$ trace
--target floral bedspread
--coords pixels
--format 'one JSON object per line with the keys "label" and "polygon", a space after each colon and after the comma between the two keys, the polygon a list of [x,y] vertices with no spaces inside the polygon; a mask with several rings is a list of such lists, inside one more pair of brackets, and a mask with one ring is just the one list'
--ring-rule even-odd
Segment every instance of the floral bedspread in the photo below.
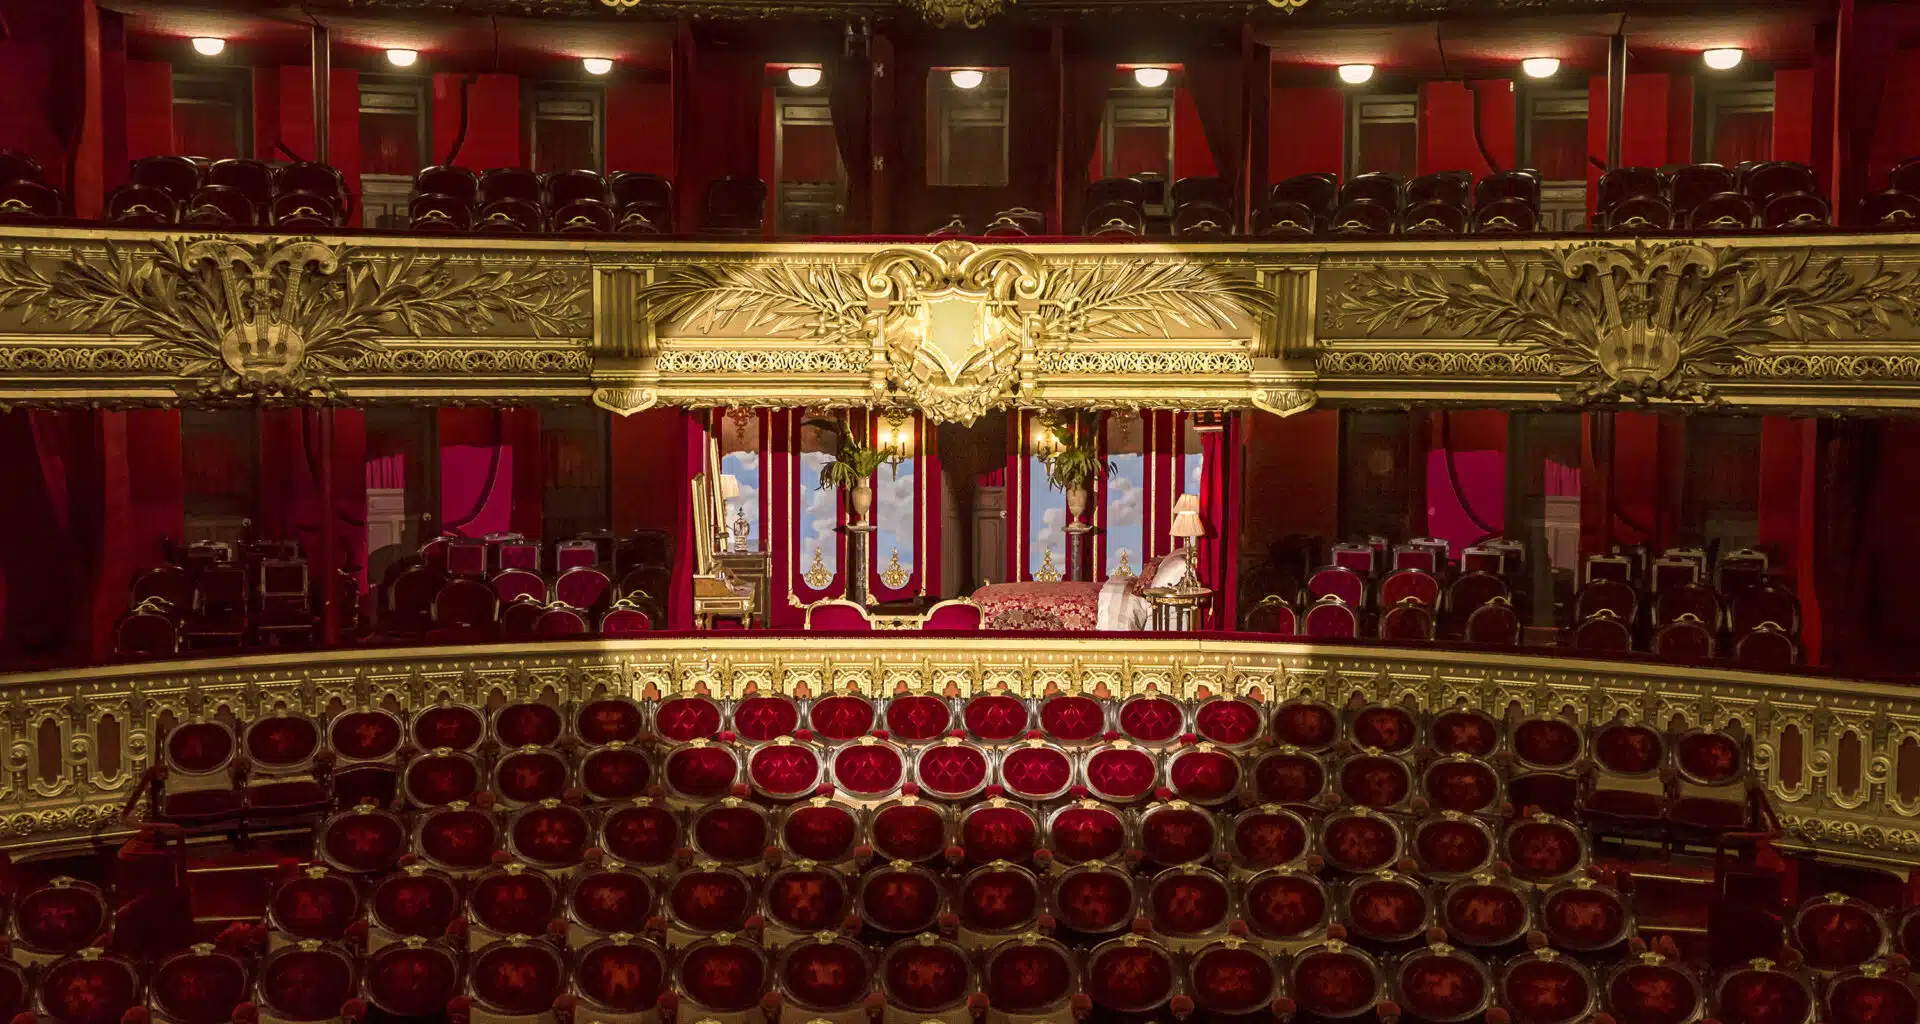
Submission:
{"label": "floral bedspread", "polygon": [[1100,593],[1105,584],[1096,582],[1028,582],[988,584],[973,593],[973,600],[981,606],[986,629],[1091,631],[1096,629]]}

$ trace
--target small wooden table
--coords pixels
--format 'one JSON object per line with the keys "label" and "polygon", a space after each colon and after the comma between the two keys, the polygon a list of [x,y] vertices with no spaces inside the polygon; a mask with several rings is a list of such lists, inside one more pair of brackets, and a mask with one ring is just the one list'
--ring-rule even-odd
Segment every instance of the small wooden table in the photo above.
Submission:
{"label": "small wooden table", "polygon": [[694,576],[693,603],[696,629],[711,629],[715,619],[737,619],[743,628],[749,627],[754,609],[754,594],[751,588],[736,590],[728,585],[723,576]]}
{"label": "small wooden table", "polygon": [[1188,589],[1176,586],[1147,588],[1145,595],[1151,606],[1150,630],[1161,632],[1184,632],[1193,630],[1200,610],[1210,602],[1213,592],[1205,587]]}

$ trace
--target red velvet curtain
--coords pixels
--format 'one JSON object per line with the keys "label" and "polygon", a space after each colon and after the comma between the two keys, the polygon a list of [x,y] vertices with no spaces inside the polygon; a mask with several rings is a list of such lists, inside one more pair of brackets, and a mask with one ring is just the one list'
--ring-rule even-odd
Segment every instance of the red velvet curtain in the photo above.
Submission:
{"label": "red velvet curtain", "polygon": [[1115,64],[1110,55],[1082,49],[1067,49],[1064,61],[1063,102],[1062,203],[1064,222],[1059,229],[1064,233],[1080,232],[1085,212],[1084,198],[1090,175],[1089,165],[1099,144],[1106,103],[1114,80]]}
{"label": "red velvet curtain", "polygon": [[1206,618],[1206,629],[1232,630],[1237,623],[1238,525],[1241,519],[1240,500],[1243,457],[1239,442],[1241,415],[1229,413],[1220,429],[1203,429],[1201,437],[1204,462],[1201,496],[1201,514],[1207,534],[1198,541],[1196,572],[1215,594]]}
{"label": "red velvet curtain", "polygon": [[1243,147],[1247,142],[1246,64],[1239,45],[1216,44],[1202,47],[1185,61],[1187,87],[1193,95],[1207,143],[1219,176],[1235,184],[1237,193],[1242,181]]}
{"label": "red velvet curtain", "polygon": [[694,522],[691,481],[704,471],[708,437],[705,419],[708,414],[705,410],[683,409],[679,414],[683,455],[682,472],[678,481],[667,482],[677,490],[678,516],[678,535],[685,553],[676,557],[672,573],[667,612],[668,628],[678,630],[693,629],[693,578],[696,570],[694,549],[694,530],[707,528]]}
{"label": "red velvet curtain", "polygon": [[[1046,213],[1050,222],[1054,210],[1056,142],[1060,120],[1060,81],[1050,53],[1042,51],[1024,51],[1015,56],[1010,67],[1009,150],[1009,184],[1013,191],[1011,204]],[[1057,223],[1048,223],[1047,231],[1058,234],[1064,228]]]}
{"label": "red velvet curtain", "polygon": [[848,234],[865,234],[871,232],[871,204],[874,145],[872,126],[874,67],[868,52],[844,55],[830,67],[828,75],[828,97],[833,130],[847,182],[847,211],[844,224]]}
{"label": "red velvet curtain", "polygon": [[728,45],[695,32],[690,22],[682,21],[675,51],[675,91],[679,113],[676,123],[677,188],[680,204],[680,223],[683,229],[696,228],[701,223],[708,184],[722,177],[760,178],[761,101],[765,80],[765,60],[742,43]]}

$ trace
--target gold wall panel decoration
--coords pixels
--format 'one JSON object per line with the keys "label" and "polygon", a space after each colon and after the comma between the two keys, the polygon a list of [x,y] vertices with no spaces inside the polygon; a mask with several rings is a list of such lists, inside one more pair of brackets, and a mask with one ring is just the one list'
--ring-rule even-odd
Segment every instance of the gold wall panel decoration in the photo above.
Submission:
{"label": "gold wall panel decoration", "polygon": [[0,405],[143,407],[233,400],[322,400],[346,403],[593,403],[621,415],[661,406],[915,408],[937,421],[970,421],[995,408],[1257,410],[1283,416],[1319,406],[1459,403],[1529,409],[1629,400],[1791,411],[1920,409],[1920,234],[1747,236],[1653,241],[1501,238],[1022,244],[728,242],[402,236],[274,238],[0,225]]}
{"label": "gold wall panel decoration", "polygon": [[140,350],[171,360],[182,393],[316,397],[334,391],[333,377],[383,348],[382,337],[400,333],[414,337],[480,333],[499,320],[528,324],[535,336],[557,335],[583,327],[585,280],[568,285],[565,271],[532,267],[456,273],[447,259],[405,254],[386,260],[350,259],[355,250],[309,238],[249,240],[206,237],[157,239],[147,244],[108,241],[97,253],[78,245],[45,255],[25,249],[0,255],[0,312],[19,311],[22,327],[39,323],[76,332],[141,337]]}
{"label": "gold wall panel decoration", "polygon": [[1333,317],[1358,325],[1369,336],[1389,328],[1490,338],[1517,348],[1522,356],[1545,359],[1565,381],[1564,394],[1570,402],[1665,399],[1707,402],[1715,397],[1712,382],[1769,342],[1870,335],[1890,328],[1894,314],[1910,322],[1920,305],[1920,270],[1888,271],[1879,260],[1863,266],[1803,249],[1763,261],[1739,247],[1688,242],[1638,242],[1553,248],[1533,256],[1502,253],[1468,263],[1464,275],[1381,264],[1359,272],[1334,299]]}

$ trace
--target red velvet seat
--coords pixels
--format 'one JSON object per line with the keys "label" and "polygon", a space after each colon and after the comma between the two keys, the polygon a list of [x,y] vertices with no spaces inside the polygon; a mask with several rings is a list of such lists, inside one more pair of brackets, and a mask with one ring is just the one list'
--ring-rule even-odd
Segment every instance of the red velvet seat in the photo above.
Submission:
{"label": "red velvet seat", "polygon": [[686,746],[671,750],[663,757],[661,777],[670,795],[693,803],[702,803],[720,799],[730,794],[735,783],[744,780],[740,754],[730,745],[715,745],[702,741],[695,741]]}
{"label": "red velvet seat", "polygon": [[276,228],[295,231],[329,231],[339,227],[344,220],[342,208],[333,197],[306,191],[281,191],[276,193],[269,207],[267,222]]}
{"label": "red velvet seat", "polygon": [[1267,595],[1242,615],[1241,632],[1263,633],[1282,636],[1295,635],[1297,628],[1297,617],[1291,605],[1278,595]]}
{"label": "red velvet seat", "polygon": [[332,872],[322,867],[312,867],[278,885],[269,896],[267,907],[267,922],[274,932],[294,940],[337,941],[344,938],[350,925],[361,917],[361,905],[358,890],[349,876]]}
{"label": "red velvet seat", "polygon": [[1903,231],[1912,230],[1920,218],[1920,197],[1911,193],[1889,189],[1867,195],[1861,201],[1856,219],[1860,225],[1872,230]]}
{"label": "red velvet seat", "polygon": [[580,704],[574,712],[572,726],[574,735],[583,743],[594,746],[615,742],[635,742],[645,728],[644,710],[631,698],[602,695]]}
{"label": "red velvet seat", "polygon": [[1054,808],[1045,818],[1045,845],[1054,859],[1069,864],[1093,863],[1111,860],[1134,848],[1132,821],[1117,808],[1092,800],[1084,800]]}
{"label": "red velvet seat", "polygon": [[1073,933],[1089,937],[1108,935],[1127,927],[1138,914],[1138,895],[1132,877],[1106,863],[1085,863],[1070,868],[1059,876],[1052,886],[1047,908],[1061,925]]}
{"label": "red velvet seat", "polygon": [[873,812],[869,831],[873,848],[883,860],[922,863],[932,860],[946,851],[953,828],[952,812],[932,804],[895,800],[883,803]]}
{"label": "red velvet seat", "polygon": [[1408,597],[1381,613],[1377,627],[1379,639],[1386,641],[1410,642],[1432,640],[1435,634],[1435,621],[1432,607],[1412,597]]}
{"label": "red velvet seat", "polygon": [[1493,982],[1488,968],[1469,953],[1437,944],[1408,954],[1395,964],[1393,979],[1393,992],[1399,1004],[1418,1019],[1436,1024],[1454,1024],[1480,1017],[1493,1002]]}
{"label": "red velvet seat", "polygon": [[1098,740],[1109,728],[1107,708],[1102,702],[1084,694],[1056,694],[1041,699],[1037,706],[1037,719],[1039,727],[1045,736],[1055,741],[1067,744],[1078,744]]}
{"label": "red velvet seat", "polygon": [[1504,880],[1483,875],[1454,882],[1446,888],[1437,901],[1437,918],[1452,940],[1462,946],[1479,949],[1509,949],[1523,939],[1533,922],[1531,901],[1520,887]]}
{"label": "red velvet seat", "polygon": [[1013,864],[993,863],[974,868],[960,879],[954,893],[953,907],[960,927],[975,936],[992,939],[1016,935],[1034,929],[1043,910],[1043,889],[1039,880],[1030,870]]}
{"label": "red velvet seat", "polygon": [[983,612],[979,606],[969,601],[950,600],[940,602],[932,607],[920,626],[923,631],[976,631],[983,628]]}
{"label": "red velvet seat", "polygon": [[1605,215],[1603,222],[1605,230],[1618,233],[1633,233],[1672,230],[1676,222],[1676,209],[1666,199],[1655,196],[1643,196],[1626,199],[1617,204]]}
{"label": "red velvet seat", "polygon": [[1713,988],[1713,1000],[1716,1018],[1724,1024],[1806,1024],[1813,1019],[1816,1003],[1812,987],[1804,977],[1766,960],[1756,960],[1732,969],[1723,974]]}
{"label": "red velvet seat", "polygon": [[1585,736],[1570,721],[1556,717],[1528,719],[1516,726],[1512,736],[1513,763],[1508,784],[1509,801],[1523,814],[1533,807],[1563,818],[1574,816],[1579,784],[1575,770],[1586,752]]}
{"label": "red velvet seat", "polygon": [[1433,910],[1428,892],[1422,883],[1408,876],[1390,871],[1382,871],[1366,878],[1358,879],[1340,891],[1341,919],[1347,922],[1350,937],[1371,944],[1391,944],[1404,943],[1421,935],[1428,925]]}
{"label": "red velvet seat", "polygon": [[816,735],[830,741],[841,742],[861,739],[868,736],[875,727],[878,712],[873,702],[865,696],[856,694],[834,694],[820,697],[810,701],[806,709],[808,726]]}
{"label": "red velvet seat", "polygon": [[[1539,922],[1554,948],[1588,954],[1612,950],[1624,943],[1633,929],[1634,917],[1625,899],[1619,892],[1583,874],[1551,887],[1541,899]],[[1670,978],[1663,983],[1657,978],[1650,978],[1645,985],[1636,980],[1627,985],[1641,992],[1673,991]],[[1620,991],[1618,987],[1609,985],[1610,998],[1618,998]],[[1645,1020],[1636,1014],[1621,1019]]]}
{"label": "red velvet seat", "polygon": [[1444,756],[1429,763],[1421,772],[1420,791],[1431,806],[1439,811],[1452,811],[1463,814],[1479,814],[1497,811],[1504,792],[1500,775],[1490,763],[1469,755],[1456,753]]}
{"label": "red velvet seat", "polygon": [[1314,208],[1302,202],[1279,199],[1271,199],[1255,210],[1253,232],[1256,236],[1267,238],[1304,237],[1312,235],[1325,214],[1316,214]]}
{"label": "red velvet seat", "polygon": [[34,987],[38,1011],[61,1024],[120,1024],[124,1015],[138,1004],[141,991],[141,975],[133,962],[115,953],[100,955],[72,953],[58,959],[45,968]]}
{"label": "red velvet seat", "polygon": [[1615,167],[1603,173],[1598,180],[1596,195],[1596,212],[1603,217],[1628,200],[1665,197],[1666,189],[1665,176],[1657,168],[1640,166]]}
{"label": "red velvet seat", "polygon": [[1193,731],[1200,739],[1224,748],[1235,749],[1244,748],[1263,737],[1266,725],[1266,713],[1260,705],[1247,698],[1227,696],[1213,696],[1201,701],[1194,709],[1192,717]]}
{"label": "red velvet seat", "polygon": [[1774,579],[1763,579],[1753,585],[1745,587],[1732,595],[1729,616],[1730,629],[1737,635],[1744,635],[1770,623],[1792,636],[1797,636],[1800,628],[1800,615],[1797,597],[1791,589]]}
{"label": "red velvet seat", "polygon": [[806,611],[805,628],[809,630],[844,632],[867,632],[872,630],[871,621],[864,610],[851,602],[830,600],[809,607]]}
{"label": "red velvet seat", "polygon": [[1413,236],[1440,237],[1464,234],[1470,229],[1471,217],[1466,208],[1456,203],[1438,200],[1429,200],[1411,203],[1402,209],[1398,222],[1400,233]]}
{"label": "red velvet seat", "polygon": [[1356,946],[1331,942],[1309,946],[1300,951],[1289,966],[1287,990],[1301,1011],[1323,1020],[1347,1020],[1372,1012],[1388,996],[1384,974],[1373,957]]}
{"label": "red velvet seat", "polygon": [[1138,823],[1139,848],[1149,863],[1163,867],[1194,864],[1211,858],[1221,841],[1213,815],[1203,808],[1166,803],[1149,806],[1141,812]]}
{"label": "red velvet seat", "polygon": [[854,857],[865,841],[867,827],[853,807],[826,797],[817,797],[806,802],[789,805],[778,813],[775,828],[776,843],[787,856],[813,861],[822,865],[845,865]]}
{"label": "red velvet seat", "polygon": [[1322,820],[1319,830],[1319,847],[1328,864],[1338,870],[1354,874],[1364,874],[1384,869],[1400,860],[1404,849],[1403,834],[1396,820],[1362,806],[1336,812]]}
{"label": "red velvet seat", "polygon": [[1305,613],[1302,634],[1313,639],[1356,639],[1359,634],[1359,620],[1355,608],[1337,597],[1329,595],[1320,599]]}
{"label": "red velvet seat", "polygon": [[92,883],[59,876],[22,894],[12,908],[12,943],[18,952],[29,954],[36,959],[52,958],[74,953],[93,945],[104,943],[112,924],[112,914],[104,892]]}
{"label": "red velvet seat", "polygon": [[1490,868],[1496,856],[1495,841],[1490,828],[1479,818],[1453,811],[1443,811],[1423,818],[1414,826],[1410,845],[1417,867],[1424,876],[1443,881],[1450,881],[1478,874]]}
{"label": "red velvet seat", "polygon": [[180,219],[185,224],[204,227],[253,227],[258,213],[255,205],[242,190],[228,186],[210,185],[196,191],[185,206]]}
{"label": "red velvet seat", "polygon": [[315,853],[324,863],[338,871],[366,875],[380,874],[395,868],[402,856],[409,852],[409,834],[406,823],[396,814],[372,802],[335,813],[321,824],[315,839]]}
{"label": "red velvet seat", "polygon": [[1530,951],[1505,962],[1496,975],[1495,990],[1497,1003],[1521,1024],[1571,1024],[1589,1019],[1598,996],[1597,987],[1590,970],[1580,962],[1550,949]]}
{"label": "red velvet seat", "polygon": [[299,713],[282,713],[257,719],[248,726],[242,742],[250,760],[245,798],[249,813],[283,813],[317,809],[327,803],[329,795],[318,761],[322,745],[322,736],[319,724]]}
{"label": "red velvet seat", "polygon": [[344,947],[332,944],[313,946],[301,944],[284,947],[268,955],[259,967],[255,984],[255,996],[262,1015],[289,1022],[315,1022],[330,1021],[340,1017],[345,1004],[359,995],[359,982],[355,959]]}
{"label": "red velvet seat", "polygon": [[163,760],[167,773],[159,791],[157,813],[164,820],[192,823],[211,823],[231,818],[240,812],[242,803],[235,776],[238,743],[231,729],[219,720],[178,725],[163,738]]}
{"label": "red velvet seat", "polygon": [[686,743],[698,739],[711,739],[717,736],[722,726],[722,712],[718,704],[704,695],[684,694],[665,697],[654,707],[654,726],[661,737],[673,743]]}
{"label": "red velvet seat", "polygon": [[1091,748],[1081,755],[1081,775],[1089,791],[1096,797],[1118,803],[1129,803],[1149,797],[1160,781],[1158,760],[1150,752],[1121,739],[1110,745]]}
{"label": "red velvet seat", "polygon": [[1502,749],[1506,740],[1504,724],[1484,709],[1457,706],[1435,714],[1427,725],[1428,743],[1441,755],[1461,754],[1480,758],[1491,757]]}
{"label": "red velvet seat", "polygon": [[770,924],[799,936],[837,930],[845,920],[852,902],[846,874],[814,864],[802,864],[781,868],[768,878],[762,894],[762,912]]}
{"label": "red velvet seat", "polygon": [[1291,809],[1271,804],[1263,804],[1243,811],[1233,818],[1226,832],[1225,843],[1233,864],[1242,871],[1255,872],[1277,867],[1293,867],[1303,860],[1310,846],[1311,831],[1304,817]]}
{"label": "red velvet seat", "polygon": [[494,1017],[526,1017],[550,1012],[565,987],[568,977],[565,959],[561,951],[550,942],[529,940],[516,936],[491,943],[474,955],[468,967],[467,991],[475,1007]]}
{"label": "red velvet seat", "polygon": [[[790,742],[799,726],[801,709],[793,698],[776,694],[755,694],[741,699],[733,705],[730,720],[732,729],[741,739],[751,742],[765,742],[785,738]],[[926,740],[932,736],[919,737]]]}
{"label": "red velvet seat", "polygon": [[910,935],[931,929],[946,906],[945,893],[937,877],[924,868],[896,864],[867,872],[861,876],[855,901],[855,908],[865,926],[885,934]]}
{"label": "red velvet seat", "polygon": [[443,583],[434,597],[431,609],[431,618],[434,626],[440,628],[461,628],[485,632],[494,629],[497,623],[500,601],[490,586],[478,580],[456,577]]}
{"label": "red velvet seat", "polygon": [[1823,971],[1836,971],[1857,967],[1884,956],[1891,945],[1891,932],[1883,913],[1869,903],[1836,892],[1805,901],[1792,918],[1787,933],[1788,939],[1803,956],[1808,967]]}
{"label": "red velvet seat", "polygon": [[1472,221],[1472,230],[1475,234],[1492,235],[1528,234],[1538,230],[1539,216],[1538,206],[1516,198],[1503,198],[1483,204],[1474,211]]}
{"label": "red velvet seat", "polygon": [[1306,590],[1316,600],[1332,596],[1355,608],[1362,608],[1367,604],[1368,587],[1365,579],[1357,570],[1343,566],[1335,565],[1318,569],[1308,577]]}
{"label": "red velvet seat", "polygon": [[544,609],[532,622],[532,634],[537,637],[574,636],[590,632],[588,614],[581,609],[552,603]]}
{"label": "red velvet seat", "polygon": [[995,860],[1022,862],[1030,860],[1039,847],[1039,824],[1034,812],[1027,807],[1005,802],[992,801],[973,805],[958,815],[957,842],[969,863],[988,863]]}
{"label": "red velvet seat", "polygon": [[662,803],[647,799],[637,800],[605,810],[600,820],[598,844],[613,862],[648,869],[658,868],[668,864],[683,844],[682,829],[679,819]]}
{"label": "red velvet seat", "polygon": [[883,715],[888,731],[894,739],[909,743],[930,741],[945,736],[953,729],[954,711],[949,698],[927,694],[897,694],[886,701]]}
{"label": "red velvet seat", "polygon": [[939,743],[922,748],[912,756],[911,776],[922,793],[932,798],[959,801],[975,796],[985,789],[990,780],[991,756],[980,744],[949,737]]}
{"label": "red velvet seat", "polygon": [[1339,715],[1329,703],[1301,695],[1282,702],[1275,710],[1271,719],[1270,732],[1276,742],[1311,752],[1318,752],[1330,748],[1340,737],[1341,723]]}
{"label": "red velvet seat", "polygon": [[564,570],[553,584],[553,600],[597,616],[605,612],[613,601],[612,582],[606,574],[590,567],[577,567]]}
{"label": "red velvet seat", "polygon": [[1745,196],[1734,192],[1723,192],[1709,196],[1692,209],[1686,220],[1686,227],[1692,231],[1715,232],[1745,230],[1754,227],[1758,216],[1754,203]]}
{"label": "red velvet seat", "polygon": [[558,751],[534,746],[510,748],[494,763],[491,789],[502,807],[514,808],[561,798],[572,780],[570,766]]}
{"label": "red velvet seat", "polygon": [[1682,613],[1679,618],[1656,629],[1651,640],[1651,652],[1658,658],[1671,661],[1694,662],[1709,660],[1715,655],[1714,634],[1697,618],[1690,613]]}
{"label": "red velvet seat", "polygon": [[1509,864],[1513,878],[1537,885],[1555,884],[1572,878],[1584,868],[1587,861],[1586,835],[1570,821],[1537,811],[1510,824],[1501,840],[1501,858]]}
{"label": "red velvet seat", "polygon": [[1122,701],[1116,711],[1115,720],[1119,732],[1129,740],[1143,745],[1158,746],[1177,741],[1187,730],[1186,709],[1182,703],[1159,693],[1148,693],[1129,697]]}
{"label": "red velvet seat", "polygon": [[231,953],[206,949],[195,949],[172,954],[152,969],[148,990],[148,999],[154,1018],[176,1024],[226,1024],[240,1004],[250,997],[251,977],[246,965]]}
{"label": "red velvet seat", "polygon": [[1324,936],[1331,917],[1331,900],[1325,885],[1313,874],[1288,868],[1274,868],[1257,873],[1246,881],[1242,888],[1242,903],[1250,933],[1262,939],[1273,941],[1311,941]]}
{"label": "red velvet seat", "polygon": [[1700,203],[1717,194],[1736,191],[1736,178],[1732,169],[1717,163],[1693,163],[1674,168],[1670,174],[1670,189],[1674,209],[1684,217],[1690,214]]}
{"label": "red velvet seat", "polygon": [[1413,781],[1411,771],[1406,762],[1393,756],[1364,752],[1349,757],[1341,763],[1335,775],[1339,792],[1344,801],[1378,810],[1399,810],[1404,808],[1413,795]]}
{"label": "red velvet seat", "polygon": [[503,847],[499,822],[490,812],[469,806],[447,806],[427,811],[416,819],[414,845],[428,864],[450,873],[468,874],[488,866],[493,853]]}
{"label": "red velvet seat", "polygon": [[115,627],[114,653],[117,658],[129,659],[170,657],[178,653],[180,644],[179,627],[162,600],[153,597],[148,604],[137,607],[121,618]]}
{"label": "red velvet seat", "polygon": [[1261,754],[1253,764],[1250,776],[1254,793],[1263,802],[1292,805],[1310,805],[1318,802],[1329,784],[1329,775],[1323,762],[1314,754],[1294,748],[1283,747]]}
{"label": "red velvet seat", "polygon": [[725,865],[747,868],[754,865],[773,844],[772,822],[766,810],[759,805],[734,798],[729,798],[701,808],[693,814],[688,827],[689,845],[699,857]]}
{"label": "red velvet seat", "polygon": [[1581,620],[1569,633],[1569,644],[1575,651],[1585,654],[1614,655],[1626,653],[1632,649],[1632,634],[1629,626],[1607,609],[1602,609]]}

